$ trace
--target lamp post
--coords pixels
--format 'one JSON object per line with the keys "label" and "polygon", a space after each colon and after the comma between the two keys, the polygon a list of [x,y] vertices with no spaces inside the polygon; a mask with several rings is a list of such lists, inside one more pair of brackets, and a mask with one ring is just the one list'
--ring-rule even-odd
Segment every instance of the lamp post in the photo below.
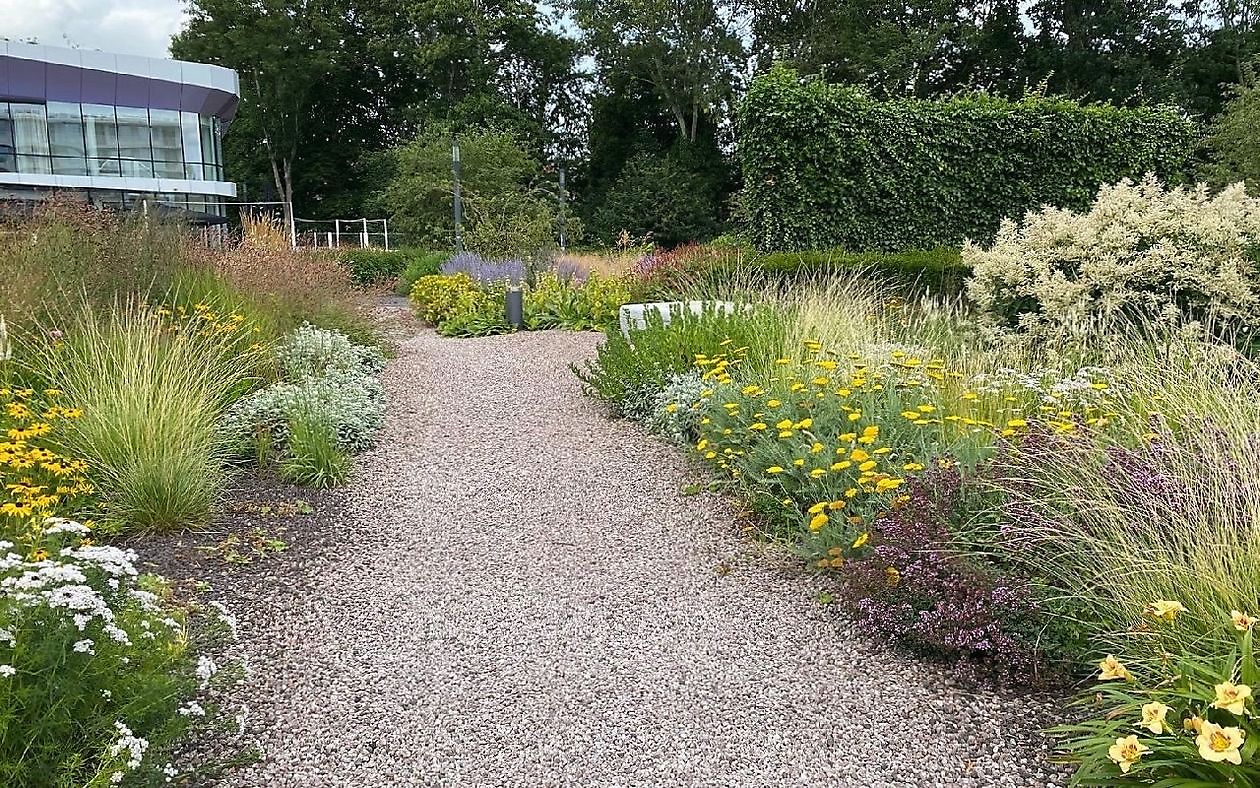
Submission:
{"label": "lamp post", "polygon": [[453,191],[454,197],[453,206],[455,229],[455,250],[457,254],[463,251],[462,246],[462,206],[460,176],[461,172],[461,165],[459,145],[456,139],[452,144]]}
{"label": "lamp post", "polygon": [[559,221],[559,242],[561,254],[566,251],[566,232],[567,228],[566,221],[566,172],[562,163],[559,169],[559,206],[560,210]]}

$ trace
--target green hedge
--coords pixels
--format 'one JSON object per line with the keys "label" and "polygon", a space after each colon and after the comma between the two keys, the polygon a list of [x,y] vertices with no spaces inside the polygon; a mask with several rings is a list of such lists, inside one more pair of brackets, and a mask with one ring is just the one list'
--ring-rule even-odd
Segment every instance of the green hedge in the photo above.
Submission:
{"label": "green hedge", "polygon": [[340,260],[349,268],[353,282],[360,286],[371,286],[383,284],[397,278],[409,278],[412,283],[421,276],[436,273],[439,267],[449,254],[413,248],[389,250],[367,248],[341,251]]}
{"label": "green hedge", "polygon": [[828,251],[778,252],[762,254],[751,258],[751,264],[770,273],[788,276],[798,276],[841,273],[855,269],[864,269],[873,275],[919,290],[925,289],[935,293],[953,296],[962,293],[971,268],[962,263],[959,248],[940,247],[935,249],[900,252],[867,252],[855,253],[838,250]]}
{"label": "green hedge", "polygon": [[1091,203],[1100,184],[1151,172],[1176,183],[1187,168],[1197,133],[1193,123],[1172,109],[1084,105],[1064,99],[1032,96],[1014,102],[979,94],[943,100],[875,100],[857,88],[802,80],[790,69],[777,67],[755,80],[740,107],[738,153],[744,177],[743,205],[749,218],[749,234],[758,248],[772,250],[836,248],[896,251],[960,245],[966,239],[989,242],[1003,217],[1021,217],[1027,211],[1047,204],[1083,210]]}

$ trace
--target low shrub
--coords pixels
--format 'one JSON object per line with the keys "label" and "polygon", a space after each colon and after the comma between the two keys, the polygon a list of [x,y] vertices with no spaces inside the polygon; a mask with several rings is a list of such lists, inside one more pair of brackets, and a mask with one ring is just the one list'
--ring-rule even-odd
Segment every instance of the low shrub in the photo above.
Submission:
{"label": "low shrub", "polygon": [[455,316],[468,303],[476,299],[481,293],[476,281],[466,273],[461,272],[453,274],[441,274],[422,277],[416,281],[410,294],[410,298],[421,320],[431,325],[438,326]]}
{"label": "low shrub", "polygon": [[869,530],[844,547],[834,547],[814,560],[819,568],[837,570],[842,600],[860,624],[880,641],[896,643],[927,655],[978,664],[989,675],[1000,674],[1008,681],[1027,685],[1045,666],[1044,616],[1027,581],[1004,573],[977,554],[975,513],[989,509],[988,501],[975,499],[984,493],[964,478],[958,466],[946,459],[910,481],[888,509],[877,514]]}
{"label": "low shrub", "polygon": [[318,328],[307,323],[292,331],[286,339],[276,345],[275,352],[285,378],[294,380],[325,375],[331,372],[355,372],[371,374],[379,373],[384,367],[385,357],[377,348],[357,345],[341,332]]}
{"label": "low shrub", "polygon": [[582,278],[571,276],[567,278],[556,272],[543,272],[536,275],[534,284],[526,289],[523,299],[524,321],[530,329],[560,328],[570,330],[586,330],[603,329],[618,321],[620,307],[631,300],[630,292],[624,280],[617,277],[604,277],[594,272]]}
{"label": "low shrub", "polygon": [[1260,200],[1249,197],[1240,183],[1211,196],[1205,187],[1166,189],[1150,176],[1141,182],[1123,181],[1100,189],[1090,210],[1081,213],[1051,208],[1027,214],[1021,224],[1006,219],[989,249],[968,243],[962,259],[975,270],[967,293],[992,324],[1042,337],[1097,335],[1143,325],[1178,327],[1191,322],[1203,323],[1219,334],[1250,333],[1260,324],[1260,300],[1254,255],[1260,240]]}
{"label": "low shrub", "polygon": [[449,258],[450,254],[446,252],[420,252],[409,253],[404,269],[399,273],[395,290],[396,294],[403,296],[409,296],[416,281],[422,277],[440,273],[441,265]]}
{"label": "low shrub", "polygon": [[[372,446],[385,417],[384,391],[376,375],[384,363],[377,351],[353,345],[343,334],[307,326],[299,329],[277,348],[288,377],[237,401],[223,416],[220,427],[236,458],[252,455],[265,460],[272,451],[280,451],[283,462],[309,462],[321,467],[332,467],[340,462],[324,444],[330,442],[338,453],[353,454]],[[299,425],[304,432],[295,438],[294,425]],[[294,451],[310,448],[310,457]]]}
{"label": "low shrub", "polygon": [[496,284],[519,285],[526,279],[527,267],[522,259],[487,259],[473,252],[460,252],[441,265],[441,273],[448,276],[462,274],[470,278],[480,285]]}
{"label": "low shrub", "polygon": [[32,346],[26,354],[40,375],[83,415],[66,423],[57,440],[62,453],[85,460],[88,475],[99,494],[106,518],[120,527],[161,530],[199,524],[207,520],[221,484],[225,448],[218,433],[218,418],[256,366],[252,351],[241,352],[241,336],[250,334],[244,322],[229,319],[225,324],[198,312],[178,320],[160,310],[128,302],[104,314],[86,306],[55,344]]}

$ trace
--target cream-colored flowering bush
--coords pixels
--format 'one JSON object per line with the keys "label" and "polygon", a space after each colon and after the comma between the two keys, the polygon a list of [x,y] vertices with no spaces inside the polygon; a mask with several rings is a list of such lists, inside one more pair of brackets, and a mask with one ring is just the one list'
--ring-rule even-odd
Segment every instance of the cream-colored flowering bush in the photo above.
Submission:
{"label": "cream-colored flowering bush", "polygon": [[1102,187],[1092,208],[1083,214],[1053,207],[1026,214],[1022,223],[1004,220],[992,246],[986,249],[969,242],[963,250],[963,261],[974,268],[967,293],[993,325],[1043,337],[1087,334],[1150,321],[1179,328],[1189,325],[1210,326],[1215,333],[1246,333],[1260,326],[1260,292],[1257,287],[1255,250],[1260,241],[1260,200],[1247,195],[1243,184],[1234,184],[1213,195],[1204,185],[1167,189],[1151,176],[1137,183],[1128,180]]}

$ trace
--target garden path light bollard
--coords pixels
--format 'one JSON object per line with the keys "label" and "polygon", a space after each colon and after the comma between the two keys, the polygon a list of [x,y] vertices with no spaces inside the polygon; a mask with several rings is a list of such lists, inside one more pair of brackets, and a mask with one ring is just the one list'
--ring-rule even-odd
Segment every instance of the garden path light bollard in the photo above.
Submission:
{"label": "garden path light bollard", "polygon": [[518,329],[524,328],[522,290],[518,287],[516,288],[507,288],[505,296],[505,303],[506,317],[508,324]]}

